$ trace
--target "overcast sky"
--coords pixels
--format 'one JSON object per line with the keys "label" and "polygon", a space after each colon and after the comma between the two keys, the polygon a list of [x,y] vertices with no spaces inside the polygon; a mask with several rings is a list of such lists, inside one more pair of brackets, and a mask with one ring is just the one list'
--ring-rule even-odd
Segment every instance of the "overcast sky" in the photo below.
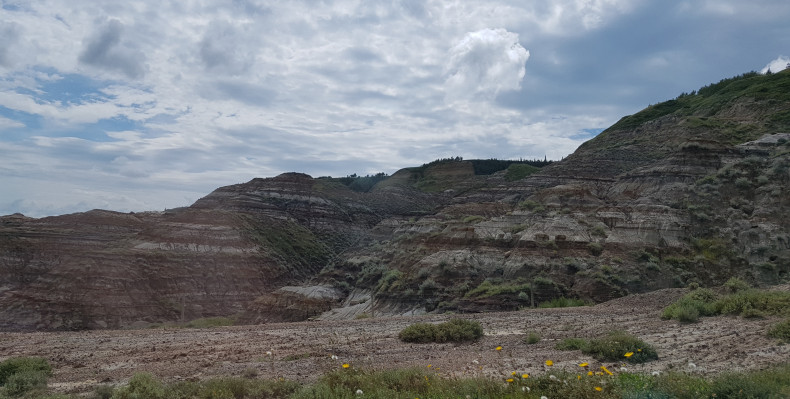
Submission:
{"label": "overcast sky", "polygon": [[560,159],[623,116],[720,79],[769,66],[782,69],[790,60],[790,3],[786,0],[674,0],[330,1],[192,0],[188,1],[44,0],[0,0],[0,215],[18,212],[37,217],[101,208],[120,211],[158,210],[188,205],[218,187],[295,170],[317,176],[391,172],[443,157]]}

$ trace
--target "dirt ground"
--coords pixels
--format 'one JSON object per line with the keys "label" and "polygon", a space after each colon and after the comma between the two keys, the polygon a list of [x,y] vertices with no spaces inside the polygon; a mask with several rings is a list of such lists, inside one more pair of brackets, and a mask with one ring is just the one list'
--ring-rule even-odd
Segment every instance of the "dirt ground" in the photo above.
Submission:
{"label": "dirt ground", "polygon": [[[554,368],[578,369],[577,363],[587,362],[596,367],[601,364],[577,351],[559,351],[553,348],[559,340],[571,337],[595,337],[617,328],[636,335],[657,348],[660,360],[640,365],[626,365],[628,371],[652,372],[672,369],[704,374],[763,368],[790,360],[790,345],[781,345],[765,336],[765,331],[779,319],[747,319],[732,317],[701,318],[699,323],[685,324],[659,319],[660,310],[683,293],[683,289],[668,289],[646,294],[629,296],[591,307],[540,309],[498,313],[381,318],[344,321],[323,321],[198,329],[170,329],[72,332],[58,333],[0,333],[0,360],[14,356],[40,356],[49,360],[55,370],[49,386],[63,392],[83,392],[98,384],[121,384],[137,372],[150,372],[168,381],[205,379],[214,376],[239,376],[254,369],[259,377],[311,381],[347,362],[356,368],[377,369],[430,366],[448,375],[461,376],[484,375],[506,378],[513,372],[539,374],[547,371],[544,360],[554,360]],[[480,341],[467,344],[406,344],[396,338],[400,330],[415,322],[440,322],[453,317],[461,317],[480,321],[486,334]],[[528,345],[523,342],[526,331],[537,331],[543,338],[538,344]],[[622,364],[606,363],[607,367],[619,370]]]}

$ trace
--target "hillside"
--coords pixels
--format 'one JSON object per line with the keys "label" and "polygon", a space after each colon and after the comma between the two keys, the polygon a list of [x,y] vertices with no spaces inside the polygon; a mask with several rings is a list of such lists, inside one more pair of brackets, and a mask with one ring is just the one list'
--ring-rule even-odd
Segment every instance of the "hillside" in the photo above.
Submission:
{"label": "hillside", "polygon": [[717,285],[735,275],[757,285],[777,284],[790,278],[790,70],[770,75],[747,74],[722,81],[625,117],[564,160],[546,165],[503,164],[492,169],[479,160],[450,159],[400,171],[371,180],[354,182],[292,173],[219,188],[191,206],[167,211],[124,214],[100,210],[39,219],[15,215],[0,217],[0,330],[56,330],[140,327],[214,316],[233,317],[239,323],[332,319],[431,312],[474,312],[521,309],[565,296],[599,303],[620,296],[691,284]]}

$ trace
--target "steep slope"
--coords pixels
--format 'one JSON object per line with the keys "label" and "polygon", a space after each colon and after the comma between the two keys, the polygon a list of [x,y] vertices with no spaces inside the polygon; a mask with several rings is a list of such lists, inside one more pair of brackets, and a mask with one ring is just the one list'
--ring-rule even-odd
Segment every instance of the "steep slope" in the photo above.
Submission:
{"label": "steep slope", "polygon": [[761,285],[787,281],[790,270],[790,197],[790,70],[772,75],[747,74],[712,85],[626,117],[564,159],[521,181],[510,183],[495,174],[481,187],[454,197],[452,203],[431,216],[400,224],[396,240],[355,253],[334,272],[325,274],[340,284],[363,288],[373,296],[369,306],[355,311],[375,312],[376,306],[391,307],[392,302],[429,310],[451,311],[502,310],[536,305],[564,295],[598,302],[625,294],[697,283],[704,285],[717,284],[735,275]]}

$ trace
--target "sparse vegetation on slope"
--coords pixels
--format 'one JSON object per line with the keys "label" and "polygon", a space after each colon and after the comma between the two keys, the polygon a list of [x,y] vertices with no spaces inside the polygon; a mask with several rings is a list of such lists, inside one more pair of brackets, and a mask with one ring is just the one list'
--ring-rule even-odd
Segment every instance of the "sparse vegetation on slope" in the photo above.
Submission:
{"label": "sparse vegetation on slope", "polygon": [[725,294],[719,294],[708,288],[698,288],[686,294],[663,310],[662,319],[673,319],[683,322],[697,322],[699,317],[721,315],[738,315],[746,318],[755,317],[761,317],[773,315],[790,315],[790,292],[784,291],[772,291],[755,289],[751,288],[739,279],[731,279],[721,287],[725,290]]}

